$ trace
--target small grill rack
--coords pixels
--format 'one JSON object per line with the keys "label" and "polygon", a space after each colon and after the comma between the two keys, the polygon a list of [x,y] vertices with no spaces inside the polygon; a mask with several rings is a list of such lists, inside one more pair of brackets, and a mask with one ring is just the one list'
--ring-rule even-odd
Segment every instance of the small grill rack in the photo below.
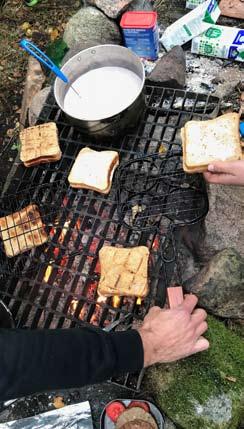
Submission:
{"label": "small grill rack", "polygon": [[[207,214],[208,200],[204,182],[200,175],[187,175],[182,171],[180,131],[187,121],[209,119],[218,115],[219,99],[210,95],[198,94],[146,84],[146,108],[134,132],[117,139],[99,140],[83,135],[79,129],[71,125],[56,104],[52,93],[48,97],[37,123],[55,121],[58,127],[60,146],[63,154],[60,161],[28,168],[24,167],[17,157],[1,198],[4,215],[13,209],[5,201],[13,193],[22,208],[25,202],[36,202],[42,209],[45,205],[55,208],[48,225],[55,230],[49,242],[29,252],[13,257],[9,265],[1,248],[0,257],[2,278],[0,296],[12,312],[18,327],[39,328],[67,328],[94,324],[102,328],[127,314],[132,314],[118,329],[127,329],[142,320],[152,304],[164,305],[165,288],[170,285],[174,272],[179,278],[179,268],[177,264],[177,231],[181,226],[199,221]],[[102,302],[97,301],[96,290],[99,278],[98,251],[105,244],[127,247],[146,245],[150,250],[149,276],[150,280],[150,294],[141,304],[134,298],[122,297],[116,306],[111,297]],[[119,152],[120,166],[116,173],[109,196],[86,190],[75,190],[68,186],[67,177],[78,152],[86,146],[96,150],[114,149]],[[128,375],[112,381],[134,390],[139,390],[143,373],[134,375]],[[50,206],[45,199],[45,192],[53,198]],[[29,196],[24,200],[23,193]]]}

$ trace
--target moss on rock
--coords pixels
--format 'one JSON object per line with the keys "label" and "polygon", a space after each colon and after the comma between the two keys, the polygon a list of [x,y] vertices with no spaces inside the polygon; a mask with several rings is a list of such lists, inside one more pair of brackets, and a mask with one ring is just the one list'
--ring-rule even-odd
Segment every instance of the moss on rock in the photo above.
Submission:
{"label": "moss on rock", "polygon": [[209,327],[207,335],[210,342],[210,350],[172,364],[167,364],[156,365],[148,369],[144,382],[148,390],[149,385],[157,403],[172,420],[181,427],[187,429],[238,429],[240,424],[244,422],[244,342],[240,337],[227,329],[224,324],[212,317],[208,317]]}

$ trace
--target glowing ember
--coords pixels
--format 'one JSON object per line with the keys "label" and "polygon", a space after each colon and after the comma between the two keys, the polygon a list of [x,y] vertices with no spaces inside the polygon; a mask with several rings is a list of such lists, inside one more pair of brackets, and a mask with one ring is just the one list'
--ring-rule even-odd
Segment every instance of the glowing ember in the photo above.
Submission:
{"label": "glowing ember", "polygon": [[47,283],[51,274],[52,270],[52,266],[50,265],[49,264],[45,272],[43,280]]}
{"label": "glowing ember", "polygon": [[140,306],[142,303],[142,299],[139,297],[138,296],[136,303],[136,305]]}
{"label": "glowing ember", "polygon": [[99,297],[98,295],[97,302],[98,303],[106,303],[107,297],[100,295]]}
{"label": "glowing ember", "polygon": [[112,306],[116,308],[118,308],[120,304],[121,299],[120,297],[115,295],[114,297],[113,295],[112,302]]}
{"label": "glowing ember", "polygon": [[152,248],[157,251],[159,249],[160,245],[159,239],[160,238],[156,237],[153,243]]}
{"label": "glowing ember", "polygon": [[74,314],[76,309],[77,309],[78,303],[79,301],[75,299],[73,299],[70,304],[69,306],[68,313],[73,315]]}

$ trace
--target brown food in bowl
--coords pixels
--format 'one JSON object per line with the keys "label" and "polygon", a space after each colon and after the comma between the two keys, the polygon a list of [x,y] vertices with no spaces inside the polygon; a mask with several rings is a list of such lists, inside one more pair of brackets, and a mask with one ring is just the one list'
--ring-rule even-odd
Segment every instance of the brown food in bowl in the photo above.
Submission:
{"label": "brown food in bowl", "polygon": [[150,429],[158,429],[158,426],[155,420],[150,413],[147,412],[141,408],[137,407],[132,407],[132,408],[125,410],[119,417],[116,424],[116,429],[125,429],[124,426],[125,424],[140,420],[151,425],[147,428]]}

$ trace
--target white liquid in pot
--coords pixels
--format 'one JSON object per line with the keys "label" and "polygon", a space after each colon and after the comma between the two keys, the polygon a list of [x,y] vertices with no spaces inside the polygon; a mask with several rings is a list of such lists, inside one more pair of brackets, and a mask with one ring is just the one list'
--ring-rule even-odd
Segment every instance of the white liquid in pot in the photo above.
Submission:
{"label": "white liquid in pot", "polygon": [[97,120],[110,117],[126,109],[136,98],[139,94],[142,84],[142,80],[133,72],[125,68],[119,67],[102,67],[90,71],[80,76],[72,85],[79,93],[80,98],[70,87],[64,99],[64,109],[66,113],[75,118],[87,120]]}

